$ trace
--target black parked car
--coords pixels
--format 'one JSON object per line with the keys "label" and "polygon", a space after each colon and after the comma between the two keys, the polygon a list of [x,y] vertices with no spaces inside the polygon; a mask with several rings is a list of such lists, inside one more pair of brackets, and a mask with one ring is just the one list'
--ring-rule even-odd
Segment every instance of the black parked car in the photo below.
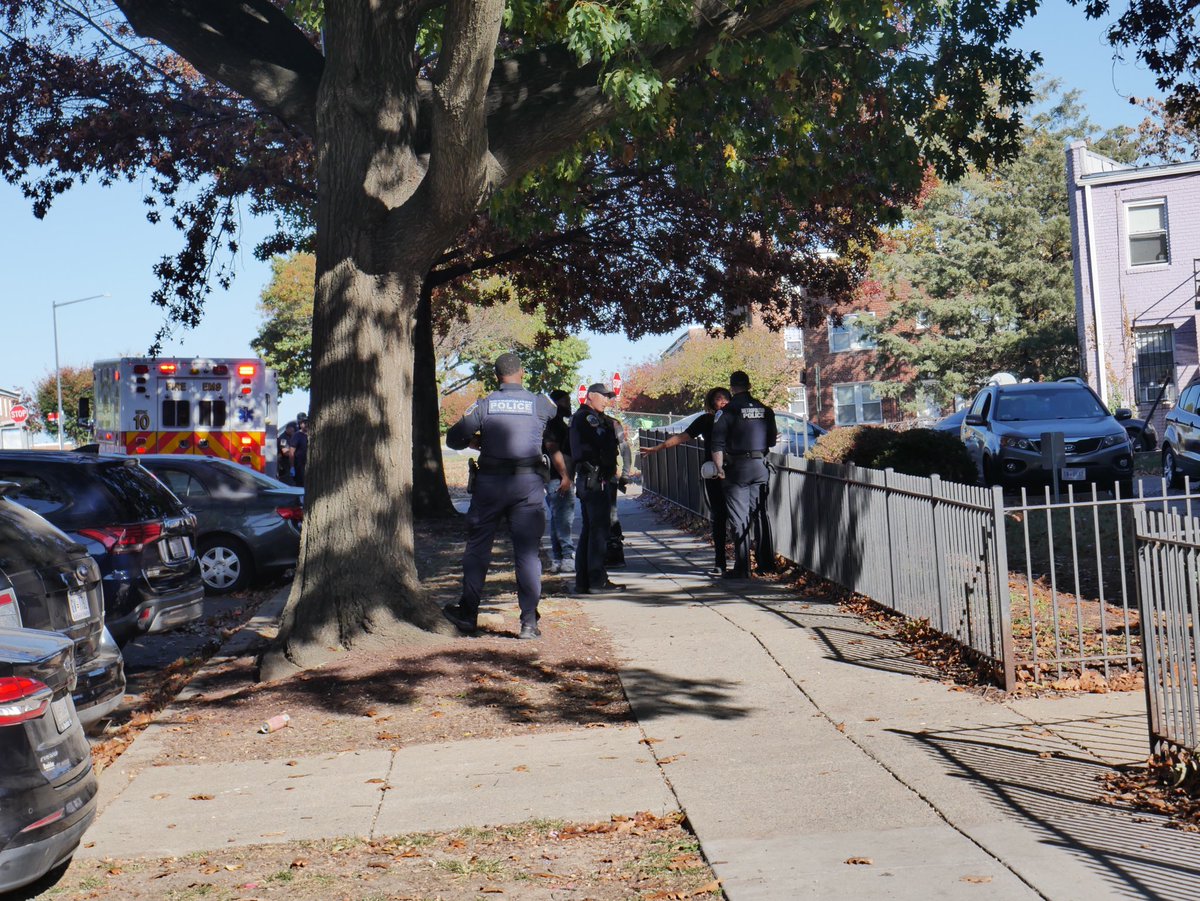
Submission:
{"label": "black parked car", "polygon": [[143,455],[138,460],[174,492],[197,518],[197,548],[203,581],[210,592],[221,593],[242,589],[255,578],[280,573],[297,566],[303,511],[304,488],[293,487],[241,465],[218,458],[182,455]]}
{"label": "black parked car", "polygon": [[75,680],[72,641],[56,633],[24,629],[0,628],[0,785],[0,893],[28,885],[70,859],[95,816],[98,784],[92,767],[90,749],[70,696]]}
{"label": "black parked car", "polygon": [[72,700],[85,727],[97,722],[121,703],[126,685],[122,655],[104,625],[104,608],[99,567],[86,550],[38,515],[2,496],[13,485],[0,482],[0,627],[24,627],[59,632],[73,641],[75,665],[78,677]]}
{"label": "black parked car", "polygon": [[1063,482],[1121,484],[1123,493],[1128,495],[1133,475],[1132,446],[1121,422],[1131,417],[1127,408],[1111,414],[1087,385],[1056,382],[995,385],[980,390],[963,420],[961,437],[980,472],[983,484],[1009,486],[1026,483],[1044,483],[1054,475],[1043,467],[1041,437],[1046,432],[1063,432],[1065,457],[1060,476]]}
{"label": "black parked car", "polygon": [[137,459],[65,452],[0,451],[0,479],[18,485],[7,496],[44,517],[86,548],[99,565],[102,578],[106,624],[117,642],[125,642],[140,633],[165,631],[197,619],[202,611],[204,588],[194,547],[195,519],[162,484],[138,464]]}

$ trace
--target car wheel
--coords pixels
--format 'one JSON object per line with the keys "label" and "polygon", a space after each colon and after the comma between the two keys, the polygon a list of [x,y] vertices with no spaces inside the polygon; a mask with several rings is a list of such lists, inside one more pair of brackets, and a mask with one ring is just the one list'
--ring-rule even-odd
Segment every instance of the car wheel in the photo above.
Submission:
{"label": "car wheel", "polygon": [[214,593],[226,593],[242,589],[250,583],[253,572],[253,562],[248,548],[239,540],[231,536],[213,535],[200,540],[198,550],[202,578],[208,591]]}
{"label": "car wheel", "polygon": [[1162,460],[1163,477],[1170,488],[1179,489],[1182,485],[1182,475],[1179,469],[1177,458],[1173,450],[1169,447],[1164,449]]}
{"label": "car wheel", "polygon": [[996,478],[993,464],[991,458],[986,455],[982,457],[980,477],[981,484],[985,487],[991,487],[996,484]]}

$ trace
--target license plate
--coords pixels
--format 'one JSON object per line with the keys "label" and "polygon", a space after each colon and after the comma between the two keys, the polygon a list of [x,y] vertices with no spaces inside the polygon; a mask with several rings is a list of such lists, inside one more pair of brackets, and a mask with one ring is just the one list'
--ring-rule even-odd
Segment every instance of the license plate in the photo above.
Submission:
{"label": "license plate", "polygon": [[91,613],[89,600],[87,592],[83,590],[70,590],[68,594],[69,605],[71,618],[73,622],[77,622],[86,619]]}
{"label": "license plate", "polygon": [[73,722],[71,711],[70,699],[66,697],[55,700],[51,702],[51,709],[57,729],[60,733],[64,732],[72,726]]}
{"label": "license plate", "polygon": [[1086,480],[1086,469],[1078,467],[1066,467],[1062,469],[1062,479],[1066,481],[1082,481]]}
{"label": "license plate", "polygon": [[162,544],[160,544],[160,552],[166,561],[177,561],[188,557],[190,553],[190,547],[188,539],[181,537],[170,537]]}

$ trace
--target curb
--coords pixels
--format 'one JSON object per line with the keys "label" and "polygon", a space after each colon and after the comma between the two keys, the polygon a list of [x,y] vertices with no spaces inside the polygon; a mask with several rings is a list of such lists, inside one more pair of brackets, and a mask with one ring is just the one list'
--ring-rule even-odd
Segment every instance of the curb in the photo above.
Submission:
{"label": "curb", "polygon": [[161,733],[169,727],[163,722],[170,719],[178,703],[187,701],[201,693],[192,687],[204,674],[246,654],[259,642],[269,640],[269,633],[278,627],[282,613],[291,589],[291,584],[283,587],[260,606],[257,613],[224,642],[216,653],[195,672],[189,682],[166,707],[154,714],[154,720],[142,730],[114,763],[99,773],[100,790],[98,794],[97,815],[101,815],[107,807],[120,796],[142,769],[155,763],[162,748]]}

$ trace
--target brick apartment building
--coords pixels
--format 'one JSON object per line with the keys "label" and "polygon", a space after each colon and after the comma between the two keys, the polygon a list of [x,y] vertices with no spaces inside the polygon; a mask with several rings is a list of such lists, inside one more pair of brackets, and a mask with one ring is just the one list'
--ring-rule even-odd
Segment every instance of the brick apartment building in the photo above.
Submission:
{"label": "brick apartment building", "polygon": [[851,309],[843,310],[840,325],[831,315],[818,325],[804,329],[802,337],[805,383],[794,390],[794,411],[822,427],[891,423],[914,418],[910,405],[917,402],[916,420],[927,421],[939,418],[942,412],[935,403],[922,401],[919,388],[905,390],[901,397],[886,396],[876,390],[880,382],[908,384],[913,381],[912,371],[906,366],[892,367],[883,371],[869,324],[890,314],[890,306],[883,292],[869,283],[857,293]]}

